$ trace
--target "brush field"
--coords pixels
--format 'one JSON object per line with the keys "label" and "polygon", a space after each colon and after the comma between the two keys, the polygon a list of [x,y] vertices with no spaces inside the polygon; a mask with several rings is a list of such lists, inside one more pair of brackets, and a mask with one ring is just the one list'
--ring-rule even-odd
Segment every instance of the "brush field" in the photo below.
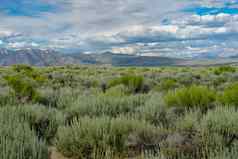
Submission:
{"label": "brush field", "polygon": [[238,67],[234,66],[192,67],[123,67],[89,66],[75,66],[71,65],[59,67],[32,67],[25,65],[14,65],[13,67],[0,67],[0,159],[7,159],[238,159]]}

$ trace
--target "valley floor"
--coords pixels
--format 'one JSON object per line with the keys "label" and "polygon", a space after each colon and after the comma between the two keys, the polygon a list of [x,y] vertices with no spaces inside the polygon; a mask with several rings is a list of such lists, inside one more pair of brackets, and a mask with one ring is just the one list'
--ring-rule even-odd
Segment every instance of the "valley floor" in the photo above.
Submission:
{"label": "valley floor", "polygon": [[92,66],[77,66],[73,65],[54,67],[33,67],[25,65],[14,65],[10,67],[0,67],[0,159],[7,159],[237,159],[238,153],[238,67],[234,65],[195,67],[126,67]]}

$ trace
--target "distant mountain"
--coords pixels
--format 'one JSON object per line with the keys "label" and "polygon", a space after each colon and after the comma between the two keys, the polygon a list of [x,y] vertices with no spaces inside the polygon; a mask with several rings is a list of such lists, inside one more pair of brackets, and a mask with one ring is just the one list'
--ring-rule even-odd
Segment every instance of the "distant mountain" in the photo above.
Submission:
{"label": "distant mountain", "polygon": [[30,49],[18,50],[14,50],[0,49],[0,65],[2,66],[6,66],[16,64],[25,64],[39,66],[45,66],[58,65],[62,65],[70,62],[70,59],[66,58],[59,53],[55,51],[51,50]]}
{"label": "distant mountain", "polygon": [[104,64],[116,66],[160,66],[171,65],[175,65],[179,62],[184,61],[181,59],[170,58],[164,57],[156,57],[144,56],[140,56],[124,54],[115,54],[108,52],[100,54],[71,54],[70,56],[76,59],[80,60],[81,63],[86,64]]}
{"label": "distant mountain", "polygon": [[196,59],[183,59],[163,57],[140,56],[123,54],[114,54],[110,52],[106,52],[101,54],[94,53],[90,54],[85,54],[81,53],[75,54],[63,54],[53,50],[30,49],[18,50],[14,50],[0,49],[0,66],[7,66],[15,64],[25,64],[37,66],[55,66],[71,64],[92,64],[101,65],[124,66],[191,66],[210,65],[231,64],[238,63],[238,58],[228,58],[214,59],[210,58],[206,60]]}
{"label": "distant mountain", "polygon": [[169,65],[173,65],[180,61],[179,59],[166,58],[162,57],[144,57],[132,55],[115,54],[108,52],[101,54],[81,54],[83,53],[75,54],[64,54],[51,50],[30,49],[18,50],[14,50],[0,49],[0,66],[6,66],[16,64],[25,64],[37,66],[52,66],[56,65],[77,64],[99,64],[103,65],[124,66],[154,66]]}
{"label": "distant mountain", "polygon": [[219,55],[220,54],[210,53],[212,52],[208,52],[204,53],[200,53],[193,56],[192,58],[196,60],[199,59],[215,59],[220,58]]}

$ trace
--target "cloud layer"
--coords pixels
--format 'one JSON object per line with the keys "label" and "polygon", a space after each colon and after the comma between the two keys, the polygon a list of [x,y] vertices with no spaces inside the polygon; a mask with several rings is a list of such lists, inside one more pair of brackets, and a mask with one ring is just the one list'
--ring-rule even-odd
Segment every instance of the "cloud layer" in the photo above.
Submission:
{"label": "cloud layer", "polygon": [[0,47],[11,49],[32,48],[45,48],[56,49],[65,52],[74,52],[101,53],[106,51],[110,51],[114,53],[133,54],[153,56],[188,57],[217,56],[224,57],[236,55],[238,45],[236,41],[238,37],[238,0],[202,0],[198,1],[192,0],[183,0],[179,1],[173,0],[162,1],[154,0],[147,1],[143,0],[70,0],[66,1],[62,0],[37,0],[33,2],[32,0],[23,0],[19,1],[9,0],[0,0],[1,4],[0,9],[0,16],[1,20],[0,27]]}

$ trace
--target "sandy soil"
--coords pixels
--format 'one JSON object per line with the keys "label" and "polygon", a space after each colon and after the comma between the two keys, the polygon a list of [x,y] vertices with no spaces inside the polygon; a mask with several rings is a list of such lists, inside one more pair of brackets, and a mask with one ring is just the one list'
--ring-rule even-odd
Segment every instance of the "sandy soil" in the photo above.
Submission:
{"label": "sandy soil", "polygon": [[50,154],[50,159],[69,159],[63,156],[63,155],[58,152],[57,153],[57,149],[53,147],[50,148],[51,156]]}

